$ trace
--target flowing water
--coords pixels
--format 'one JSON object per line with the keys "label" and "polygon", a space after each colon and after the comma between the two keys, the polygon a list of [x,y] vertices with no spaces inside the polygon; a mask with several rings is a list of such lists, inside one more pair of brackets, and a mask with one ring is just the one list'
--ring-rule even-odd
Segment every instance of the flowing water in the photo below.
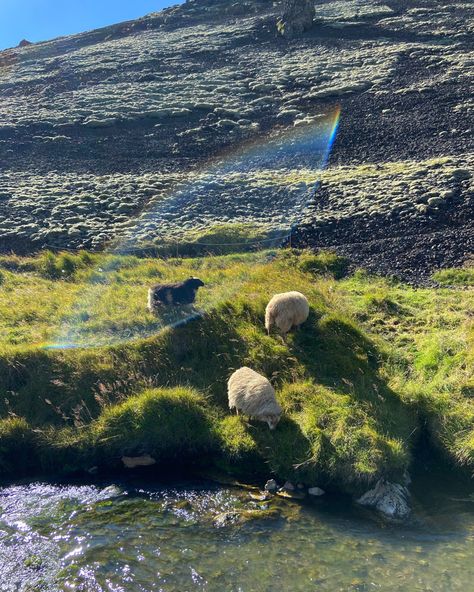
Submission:
{"label": "flowing water", "polygon": [[405,525],[389,524],[370,512],[356,507],[349,499],[337,499],[332,496],[299,502],[280,499],[262,500],[247,490],[201,482],[197,483],[175,482],[172,486],[134,479],[112,483],[82,484],[39,482],[8,485],[0,489],[0,591],[143,591],[184,592],[197,590],[227,592],[292,591],[474,591],[474,497],[467,487],[455,487],[450,483],[435,487],[432,483],[419,488],[413,518]]}

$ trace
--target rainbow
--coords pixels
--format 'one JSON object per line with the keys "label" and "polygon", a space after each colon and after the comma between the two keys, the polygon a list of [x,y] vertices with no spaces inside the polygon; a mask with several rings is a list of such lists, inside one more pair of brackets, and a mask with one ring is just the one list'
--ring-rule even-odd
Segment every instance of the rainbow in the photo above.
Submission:
{"label": "rainbow", "polygon": [[[195,311],[171,311],[161,318],[136,328],[118,323],[114,329],[104,327],[103,333],[91,334],[91,328],[84,319],[95,318],[95,327],[100,326],[101,303],[108,305],[101,310],[108,310],[115,305],[111,294],[117,262],[114,257],[140,250],[146,246],[139,239],[150,224],[155,223],[158,228],[170,219],[181,220],[188,210],[191,224],[195,205],[199,199],[206,208],[217,208],[220,195],[219,181],[223,180],[229,184],[235,183],[234,197],[240,212],[249,199],[244,186],[262,177],[270,180],[274,174],[290,174],[298,179],[298,172],[310,170],[320,172],[327,166],[340,121],[341,109],[337,106],[329,114],[310,116],[307,122],[288,129],[280,129],[232,150],[207,163],[199,172],[193,173],[191,180],[177,187],[157,203],[151,203],[141,213],[126,235],[115,239],[104,255],[104,264],[93,273],[101,279],[87,286],[69,317],[65,319],[57,340],[42,347],[51,350],[65,350],[80,347],[92,347],[133,340],[155,334],[165,328],[182,324],[199,314]],[[316,173],[314,184],[286,193],[275,184],[277,199],[269,198],[255,208],[271,226],[273,219],[280,221],[273,226],[275,231],[271,244],[266,247],[280,247],[302,218],[310,200],[319,187],[319,177]],[[221,298],[230,296],[227,286],[221,286],[210,300],[208,307],[215,306]],[[181,230],[178,223],[168,225],[176,233]],[[107,255],[111,261],[107,265]]]}

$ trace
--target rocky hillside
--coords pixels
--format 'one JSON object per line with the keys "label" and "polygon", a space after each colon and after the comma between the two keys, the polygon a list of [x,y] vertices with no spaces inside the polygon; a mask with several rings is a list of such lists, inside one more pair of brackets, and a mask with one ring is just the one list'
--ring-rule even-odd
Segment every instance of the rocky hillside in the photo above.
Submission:
{"label": "rocky hillside", "polygon": [[[213,169],[209,164],[246,145],[313,123],[341,106],[339,133],[319,189],[301,210],[292,239],[297,246],[333,247],[366,267],[419,281],[437,267],[462,264],[474,254],[473,194],[472,190],[474,97],[473,88],[474,8],[471,2],[434,0],[342,1],[317,2],[313,27],[293,37],[279,35],[276,24],[282,8],[267,0],[232,3],[226,0],[195,0],[125,24],[0,52],[0,250],[26,253],[44,247],[101,249],[111,239],[133,227],[133,240],[140,243],[218,222],[266,223],[269,212],[261,206],[276,195],[310,194],[319,176],[317,168],[264,162],[258,176]],[[201,188],[177,208],[174,197],[179,186]],[[199,183],[205,172],[207,199],[197,199],[205,193]],[[138,231],[133,221],[141,216]]]}

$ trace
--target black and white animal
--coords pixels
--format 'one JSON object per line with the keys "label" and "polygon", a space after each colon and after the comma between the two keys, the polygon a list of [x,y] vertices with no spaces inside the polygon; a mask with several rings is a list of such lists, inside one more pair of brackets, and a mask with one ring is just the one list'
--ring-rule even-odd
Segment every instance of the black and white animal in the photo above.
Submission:
{"label": "black and white animal", "polygon": [[148,309],[153,312],[163,305],[184,305],[194,303],[198,289],[205,285],[199,278],[192,277],[182,282],[163,284],[157,284],[149,289],[148,294]]}

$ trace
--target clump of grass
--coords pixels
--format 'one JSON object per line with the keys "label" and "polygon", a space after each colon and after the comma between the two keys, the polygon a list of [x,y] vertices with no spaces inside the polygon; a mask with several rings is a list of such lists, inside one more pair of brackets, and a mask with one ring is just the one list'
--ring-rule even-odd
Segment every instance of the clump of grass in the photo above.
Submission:
{"label": "clump of grass", "polygon": [[319,275],[330,275],[336,279],[340,279],[348,274],[349,266],[349,262],[346,258],[329,251],[320,251],[319,253],[315,254],[308,252],[303,252],[298,258],[298,267],[304,272]]}
{"label": "clump of grass", "polygon": [[433,274],[433,278],[440,286],[457,286],[474,287],[474,266],[472,267],[445,269],[439,271]]}
{"label": "clump of grass", "polygon": [[225,417],[219,421],[216,427],[216,433],[219,440],[220,453],[216,458],[214,462],[215,466],[220,470],[242,478],[258,478],[265,474],[268,469],[260,450],[245,420],[241,417],[232,415]]}
{"label": "clump of grass", "polygon": [[122,403],[104,409],[92,426],[92,431],[96,446],[108,456],[151,454],[158,462],[183,462],[207,453],[215,447],[216,443],[211,414],[203,396],[193,388],[177,387],[173,389],[151,389],[130,397]]}
{"label": "clump of grass", "polygon": [[377,290],[372,293],[364,295],[364,302],[366,310],[370,314],[378,313],[379,312],[386,315],[397,316],[403,314],[403,310],[401,306],[391,298],[388,292],[383,290]]}
{"label": "clump of grass", "polygon": [[307,473],[312,471],[314,483],[322,478],[339,484],[346,488],[364,486],[383,475],[397,480],[408,466],[410,458],[408,442],[401,439],[407,426],[388,424],[371,412],[369,406],[359,406],[356,396],[344,395],[326,387],[307,382],[287,386],[282,393],[283,405],[288,414],[296,423],[309,444],[308,458],[299,466]]}
{"label": "clump of grass", "polygon": [[74,254],[65,252],[56,254],[50,251],[44,251],[39,257],[36,263],[36,268],[41,276],[46,279],[54,280],[63,279],[71,279],[75,274],[78,269],[83,269],[92,265],[95,260],[91,255],[84,251]]}
{"label": "clump of grass", "polygon": [[218,442],[215,413],[208,404],[204,396],[195,389],[184,387],[148,389],[128,397],[123,402],[104,406],[96,418],[75,427],[49,426],[39,432],[34,442],[35,451],[43,469],[48,472],[72,473],[98,465],[108,468],[121,467],[121,456],[133,456],[150,455],[161,465],[185,466],[190,463],[211,464]]}

